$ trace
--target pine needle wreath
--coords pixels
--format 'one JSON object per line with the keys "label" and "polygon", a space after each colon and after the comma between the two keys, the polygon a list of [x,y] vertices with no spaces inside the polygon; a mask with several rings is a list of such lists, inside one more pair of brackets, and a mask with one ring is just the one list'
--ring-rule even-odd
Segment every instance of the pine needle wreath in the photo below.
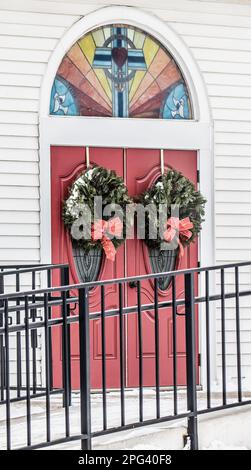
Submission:
{"label": "pine needle wreath", "polygon": [[[73,224],[81,217],[84,218],[85,214],[79,208],[84,205],[89,208],[92,216],[92,224],[94,221],[94,215],[95,197],[99,196],[102,197],[102,214],[99,215],[105,222],[113,218],[113,214],[106,216],[103,215],[103,210],[105,206],[110,205],[111,211],[114,204],[114,215],[119,216],[123,224],[122,238],[112,238],[112,243],[116,249],[125,241],[126,229],[126,223],[124,222],[126,206],[132,202],[131,198],[129,197],[127,189],[122,178],[117,175],[114,171],[98,166],[86,170],[78,177],[69,190],[69,195],[63,206],[63,221],[70,233]],[[97,248],[102,246],[101,240],[96,240],[80,238],[77,243],[82,248],[88,251],[93,248]],[[120,212],[118,215],[118,206],[120,206]]]}
{"label": "pine needle wreath", "polygon": [[[180,236],[180,241],[184,247],[189,244],[194,240],[201,230],[204,219],[205,211],[205,206],[206,200],[199,191],[196,191],[193,183],[180,172],[172,169],[167,171],[154,185],[143,193],[139,198],[139,202],[145,206],[152,204],[157,208],[157,213],[158,217],[156,219],[156,212],[152,211],[146,212],[145,221],[145,242],[150,247],[160,249],[163,239],[160,235],[160,226],[159,209],[161,204],[166,204],[168,209],[167,214],[167,220],[171,215],[171,206],[178,206],[179,212],[179,219],[181,220],[187,218],[188,216],[193,225],[191,229],[192,234],[189,239],[184,239]],[[157,238],[151,239],[149,235],[150,228],[155,227],[157,234]]]}

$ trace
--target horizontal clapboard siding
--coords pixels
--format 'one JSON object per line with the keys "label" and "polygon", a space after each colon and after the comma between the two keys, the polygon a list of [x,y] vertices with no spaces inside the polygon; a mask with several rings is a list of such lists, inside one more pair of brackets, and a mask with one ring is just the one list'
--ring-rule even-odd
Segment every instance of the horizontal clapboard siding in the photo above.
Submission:
{"label": "horizontal clapboard siding", "polygon": [[[78,17],[71,15],[51,14],[45,10],[42,14],[31,11],[1,11],[0,40],[0,264],[13,264],[38,263],[40,259],[40,224],[39,215],[40,205],[39,196],[38,113],[40,89],[43,76],[50,54],[65,31]],[[11,384],[15,386],[16,368],[15,338],[10,342],[11,376]],[[37,354],[38,361],[37,368],[37,383],[42,384],[42,360],[41,339],[39,335]],[[23,276],[21,282],[23,289],[31,289],[31,276]],[[6,278],[6,291],[12,291],[15,287],[15,279]],[[50,10],[50,2],[44,2]],[[41,282],[37,280],[37,287]]]}
{"label": "horizontal clapboard siding", "polygon": [[[121,0],[114,2],[103,0],[81,2],[77,0],[26,0],[20,9],[20,0],[1,0],[0,37],[0,262],[36,262],[40,260],[39,241],[39,168],[38,113],[41,82],[51,53],[68,28],[82,16],[103,6],[113,3],[138,7],[156,15],[169,24],[182,38],[191,51],[203,76],[207,89],[214,122],[215,136],[215,202],[216,224],[216,262],[224,262],[251,259],[251,83],[251,5],[223,2],[156,0]],[[237,377],[234,361],[234,309],[227,307],[227,336],[230,377]],[[244,344],[243,361],[247,371],[251,371],[251,321],[243,307],[242,331]],[[220,365],[220,319],[218,314],[217,330],[218,360]],[[250,273],[241,275],[242,286],[250,286]],[[233,288],[233,275],[226,275],[226,288]]]}

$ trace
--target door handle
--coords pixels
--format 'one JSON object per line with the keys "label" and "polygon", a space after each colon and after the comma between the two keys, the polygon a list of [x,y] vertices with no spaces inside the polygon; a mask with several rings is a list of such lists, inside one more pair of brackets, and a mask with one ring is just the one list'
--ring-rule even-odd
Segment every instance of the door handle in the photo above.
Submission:
{"label": "door handle", "polygon": [[136,288],[137,286],[137,282],[135,281],[130,281],[129,283],[129,287],[132,288]]}

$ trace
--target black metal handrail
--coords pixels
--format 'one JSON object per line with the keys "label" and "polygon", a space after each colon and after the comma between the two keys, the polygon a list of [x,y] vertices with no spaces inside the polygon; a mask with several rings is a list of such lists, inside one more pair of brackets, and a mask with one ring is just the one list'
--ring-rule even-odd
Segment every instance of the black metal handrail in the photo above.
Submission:
{"label": "black metal handrail", "polygon": [[[0,295],[0,312],[4,317],[0,332],[5,351],[1,363],[4,367],[2,394],[2,403],[6,408],[6,422],[7,448],[15,447],[15,437],[12,433],[11,408],[14,402],[22,400],[26,402],[26,441],[25,448],[37,448],[77,439],[81,440],[82,449],[90,449],[92,437],[151,424],[185,418],[189,421],[187,427],[192,449],[198,449],[198,434],[197,417],[201,414],[251,404],[251,400],[246,398],[242,388],[241,308],[241,298],[251,297],[251,289],[241,290],[239,278],[242,268],[251,267],[251,262],[243,262],[156,274],[69,285],[69,268],[65,265],[60,265],[62,285],[58,287],[50,287]],[[45,398],[45,407],[46,441],[33,443],[31,401],[39,395],[33,391],[34,383],[30,380],[33,375],[29,365],[35,363],[30,356],[31,337],[34,331],[42,331],[44,340],[45,368],[45,381],[43,391],[39,391]],[[138,418],[131,423],[127,423],[125,371],[126,364],[124,318],[132,314],[136,315],[137,323],[138,355]],[[115,427],[108,424],[109,411],[107,403],[108,394],[106,340],[107,321],[112,315],[118,317],[119,370],[120,424]],[[160,317],[166,309],[170,309],[172,322],[172,373],[173,411],[161,416],[161,400],[160,369],[163,365],[160,359],[159,349],[160,345],[159,326]],[[100,318],[101,332],[102,416],[102,426],[99,430],[92,429],[90,370],[90,322]],[[155,368],[155,418],[149,419],[144,417],[144,357],[143,350],[144,334],[142,319],[145,311],[152,311],[154,316]],[[219,301],[219,307],[221,326],[221,404],[212,403],[211,324],[214,313],[211,306]],[[72,393],[71,388],[71,328],[78,325],[79,337],[80,422],[79,433],[72,433],[70,411]],[[227,310],[227,302],[234,299],[235,312],[236,360],[236,400],[230,402],[228,398],[226,334]],[[198,410],[197,395],[197,379],[196,320],[196,309],[204,305],[205,309],[201,313],[205,318],[205,335],[204,339],[206,347],[205,362],[206,374],[206,405]],[[20,388],[18,397],[11,395],[12,388],[10,380],[10,336],[23,333],[25,338],[25,372],[26,378],[22,394]],[[177,310],[179,306],[184,306],[185,338],[187,411],[180,411],[179,396],[177,337],[178,333],[177,318],[180,314]],[[57,389],[53,387],[53,368],[51,346],[51,337],[55,328],[59,328],[62,342],[62,388]],[[62,393],[64,412],[64,436],[53,438],[51,431],[51,396],[55,393]],[[171,277],[170,300],[160,302],[158,297],[158,279],[166,275]],[[118,285],[118,295],[116,308],[105,310],[105,290],[110,284]],[[132,281],[136,282],[136,305],[130,306],[124,305],[123,294],[126,287]],[[152,280],[154,300],[147,304],[142,303],[142,281]],[[91,313],[89,303],[89,291],[94,286],[99,288],[100,308]],[[216,291],[209,273],[220,273],[220,293]],[[177,298],[177,280],[179,276],[184,282],[184,298]],[[234,289],[226,291],[226,272],[232,272]],[[195,294],[195,284],[199,273],[201,294]],[[74,304],[75,312],[71,315],[71,304]],[[31,315],[31,311],[37,314],[35,319]]]}
{"label": "black metal handrail", "polygon": [[[234,268],[238,267],[239,268],[249,266],[251,266],[251,261],[244,261],[246,262],[232,263],[227,263],[219,265],[213,265],[204,267],[200,267],[166,272],[150,274],[134,276],[117,278],[116,279],[100,280],[90,282],[74,284],[64,285],[57,287],[52,287],[44,289],[38,289],[35,291],[39,294],[68,291],[76,289],[85,288],[91,289],[91,288],[104,285],[105,286],[111,284],[126,283],[151,279],[158,279],[164,276],[175,276],[185,274],[189,272],[198,274],[203,272],[221,270]],[[7,298],[14,298],[17,296],[16,292],[13,292],[9,294],[0,294],[0,300]],[[68,267],[67,263],[60,265],[49,265],[50,270],[51,269],[59,267]],[[33,289],[28,291],[24,291],[20,294],[23,296],[27,295],[31,295],[34,293]]]}
{"label": "black metal handrail", "polygon": [[4,276],[13,275],[20,275],[26,273],[40,272],[45,271],[49,271],[66,267],[69,265],[65,263],[60,263],[62,264],[49,264],[27,265],[4,265],[0,266],[0,274]]}

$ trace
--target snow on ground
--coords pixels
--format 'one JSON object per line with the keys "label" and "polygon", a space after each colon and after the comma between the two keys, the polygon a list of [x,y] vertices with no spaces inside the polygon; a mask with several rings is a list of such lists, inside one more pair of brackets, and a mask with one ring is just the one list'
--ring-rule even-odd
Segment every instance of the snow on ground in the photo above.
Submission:
{"label": "snow on ground", "polygon": [[[12,448],[26,446],[26,432],[27,428],[26,419],[26,401],[11,403],[11,432]],[[124,451],[126,448],[126,442],[134,442],[133,449],[150,450],[162,449],[167,449],[168,442],[159,440],[156,433],[155,440],[152,433],[161,431],[159,423],[158,426],[144,427],[145,443],[138,443],[137,437],[143,428],[126,431],[124,441]],[[31,406],[32,420],[31,424],[32,440],[32,445],[46,440],[46,423],[45,402],[44,398],[31,399]],[[62,395],[53,395],[50,400],[51,420],[51,437],[53,440],[65,437],[65,410],[62,406]],[[108,428],[119,426],[121,413],[120,400],[120,396],[119,392],[116,391],[107,393],[107,410]],[[138,390],[125,390],[125,408],[126,424],[138,422],[139,418],[139,401]],[[102,400],[102,395],[98,392],[91,395],[92,429],[93,432],[102,430],[103,411]],[[73,393],[72,405],[70,408],[70,435],[80,435],[80,397],[78,393]],[[155,393],[154,389],[144,389],[144,420],[155,418],[156,408]],[[160,396],[161,416],[167,416],[173,413],[173,392],[169,391],[161,391]],[[5,448],[6,444],[5,406],[3,404],[0,408],[0,449]],[[186,390],[178,390],[178,410],[180,414],[186,412]],[[108,447],[121,441],[121,433],[115,433],[106,436],[106,441]],[[198,408],[202,409],[206,407],[206,393],[198,392]],[[168,423],[164,423],[165,428],[174,428],[183,425],[185,434],[186,419],[180,425],[180,420]],[[67,443],[57,448],[72,449],[80,449],[79,440],[71,443]],[[221,394],[216,393],[212,395],[212,406],[216,406],[221,404]],[[228,399],[229,403],[236,401],[236,394],[230,393]],[[225,445],[216,441],[211,445],[219,448]],[[96,438],[94,442],[98,442],[100,438]]]}

